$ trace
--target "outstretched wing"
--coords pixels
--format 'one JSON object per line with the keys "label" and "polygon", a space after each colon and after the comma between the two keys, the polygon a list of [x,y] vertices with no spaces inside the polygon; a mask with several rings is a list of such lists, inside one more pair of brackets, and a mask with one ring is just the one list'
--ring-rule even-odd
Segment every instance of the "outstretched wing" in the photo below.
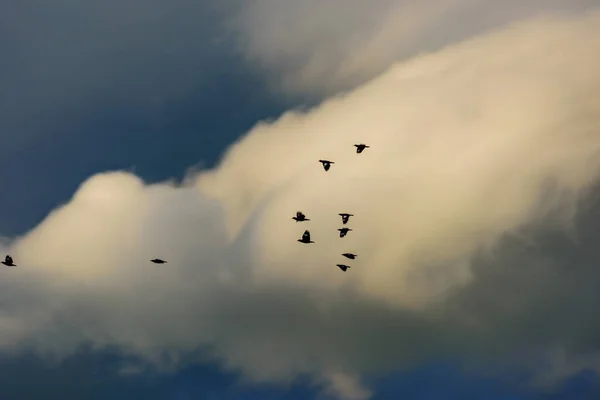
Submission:
{"label": "outstretched wing", "polygon": [[303,234],[302,238],[304,242],[305,241],[310,241],[311,237],[310,238],[310,233],[307,229]]}

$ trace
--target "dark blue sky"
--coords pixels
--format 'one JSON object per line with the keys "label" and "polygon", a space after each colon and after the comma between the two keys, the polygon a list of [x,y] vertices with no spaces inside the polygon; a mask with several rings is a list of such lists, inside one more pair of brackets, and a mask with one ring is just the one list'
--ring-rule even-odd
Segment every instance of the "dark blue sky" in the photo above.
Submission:
{"label": "dark blue sky", "polygon": [[[0,161],[0,181],[6,190],[0,201],[0,235],[7,236],[23,234],[40,222],[48,212],[69,198],[84,179],[96,172],[131,168],[148,182],[183,176],[187,168],[196,165],[206,167],[214,165],[227,146],[259,120],[276,116],[299,102],[279,97],[269,92],[265,76],[251,69],[230,48],[229,38],[213,23],[224,10],[178,0],[170,2],[155,0],[154,20],[142,23],[132,16],[104,16],[93,7],[78,6],[62,0],[50,7],[47,2],[30,0],[8,0],[0,4],[0,142],[4,154]],[[84,350],[53,367],[31,354],[0,357],[0,399],[112,399],[178,400],[197,399],[240,400],[310,399],[318,397],[318,388],[312,388],[301,382],[289,388],[265,386],[238,387],[236,374],[226,373],[213,364],[188,367],[174,375],[158,375],[150,372],[123,377],[115,371],[130,358],[116,349],[97,351]],[[600,384],[595,374],[586,372],[574,377],[552,395],[523,387],[520,378],[509,375],[492,378],[461,374],[454,364],[434,364],[372,381],[376,400],[484,399],[493,400],[583,399],[600,398]],[[111,0],[105,3],[114,6],[118,2]]]}
{"label": "dark blue sky", "polygon": [[[126,376],[116,373],[124,363],[135,361],[133,357],[124,356],[118,349],[108,349],[101,351],[92,351],[88,348],[82,348],[77,355],[68,358],[58,365],[49,365],[32,354],[25,354],[18,357],[0,357],[0,364],[3,372],[0,376],[0,397],[7,400],[30,399],[54,399],[75,398],[97,400],[103,399],[130,400],[185,400],[189,399],[226,400],[301,400],[315,399],[327,400],[319,391],[319,387],[312,386],[302,379],[290,386],[262,385],[243,385],[234,373],[222,371],[216,364],[195,365],[183,369],[173,375],[159,375],[151,371],[140,374]],[[525,385],[525,376],[506,374],[492,377],[473,374],[461,374],[459,364],[447,363],[434,363],[406,372],[398,372],[385,377],[370,380],[375,392],[372,400],[393,400],[398,398],[416,400],[455,399],[474,400],[557,400],[570,399],[587,400],[597,399],[600,392],[600,381],[594,372],[584,371],[570,378],[553,392],[534,390]]]}

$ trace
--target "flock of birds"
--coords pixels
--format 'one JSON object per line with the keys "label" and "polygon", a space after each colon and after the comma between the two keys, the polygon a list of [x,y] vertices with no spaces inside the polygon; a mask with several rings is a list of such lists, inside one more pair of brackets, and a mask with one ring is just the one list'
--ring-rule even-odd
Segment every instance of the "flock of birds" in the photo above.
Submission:
{"label": "flock of birds", "polygon": [[[298,241],[298,242],[306,244],[315,243],[311,239],[311,235],[309,230],[305,230],[302,236]],[[295,216],[291,218],[297,222],[310,221],[303,212],[297,211]],[[318,161],[322,164],[325,171],[329,171],[332,164],[336,164],[332,161],[322,159]],[[352,214],[344,213],[337,214],[341,217],[343,226],[347,224],[350,217],[355,216]],[[338,228],[340,238],[344,238],[352,229],[346,227]],[[371,147],[365,144],[355,144],[357,154],[362,153],[365,149]],[[352,260],[356,259],[357,254],[351,253],[342,253],[341,255]],[[352,266],[339,263],[335,265],[345,272]]]}
{"label": "flock of birds", "polygon": [[[305,230],[302,237],[297,241],[305,244],[314,243],[311,239],[310,230]],[[297,222],[310,221],[302,211],[298,211],[295,217],[291,217]],[[10,255],[6,255],[4,261],[0,262],[9,267],[17,267],[13,259]],[[332,161],[322,159],[318,161],[322,164],[325,171],[329,171],[332,164],[336,164]],[[340,238],[345,237],[352,229],[346,227],[338,228]],[[355,144],[356,149],[356,153],[360,154],[367,148],[371,147],[364,144]],[[344,225],[348,224],[349,218],[354,214],[344,213],[340,213],[341,218]],[[352,260],[356,259],[357,254],[349,253],[343,253],[342,256]],[[150,260],[150,261],[156,264],[164,264],[168,262],[159,258],[157,258]],[[344,272],[351,267],[344,264],[335,264]]]}

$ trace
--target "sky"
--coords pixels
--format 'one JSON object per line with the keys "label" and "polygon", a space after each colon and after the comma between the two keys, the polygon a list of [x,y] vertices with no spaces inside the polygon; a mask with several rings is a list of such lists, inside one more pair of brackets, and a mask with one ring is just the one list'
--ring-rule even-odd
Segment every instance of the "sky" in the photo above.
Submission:
{"label": "sky", "polygon": [[[326,399],[335,400],[398,399],[597,399],[600,395],[599,251],[600,189],[600,0],[563,0],[493,3],[476,0],[374,0],[367,6],[355,0],[303,1],[107,0],[100,2],[9,0],[0,4],[0,128],[0,180],[6,189],[0,200],[0,252],[12,255],[19,267],[0,270],[0,399]],[[348,237],[338,238],[339,212],[352,212]],[[345,274],[335,267],[347,250],[359,254]],[[305,228],[310,230],[315,244],[297,243]],[[297,224],[291,218],[300,209],[312,220]],[[326,173],[317,160],[324,158],[336,161]],[[169,261],[162,266],[148,262],[155,256]],[[371,145],[356,155],[354,143]]]}

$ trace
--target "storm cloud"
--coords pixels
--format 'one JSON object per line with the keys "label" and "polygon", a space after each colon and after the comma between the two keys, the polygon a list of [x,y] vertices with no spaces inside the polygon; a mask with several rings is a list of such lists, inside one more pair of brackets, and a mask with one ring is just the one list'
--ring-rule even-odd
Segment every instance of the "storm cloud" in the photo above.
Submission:
{"label": "storm cloud", "polygon": [[[600,175],[600,13],[568,17],[536,18],[394,65],[373,80],[307,111],[290,111],[276,120],[260,123],[232,146],[216,169],[198,172],[181,185],[170,182],[148,185],[131,173],[111,172],[89,177],[69,202],[51,213],[41,224],[22,237],[11,239],[5,246],[20,267],[4,271],[0,286],[0,347],[8,352],[31,347],[51,357],[70,355],[82,342],[120,346],[165,368],[174,368],[191,353],[203,347],[226,367],[242,371],[249,380],[286,381],[307,373],[342,397],[361,399],[370,394],[359,383],[361,374],[383,372],[441,356],[467,356],[475,363],[483,359],[534,367],[530,362],[559,350],[574,358],[596,352],[598,326],[592,305],[600,302],[592,287],[598,280],[590,254],[569,250],[554,258],[556,248],[538,244],[531,252],[524,243],[541,241],[551,227],[557,236],[575,226],[581,199],[588,199]],[[343,239],[337,238],[338,212],[355,213],[348,226],[356,229]],[[360,255],[345,274],[334,266],[346,250]],[[305,247],[295,241],[307,227],[316,243]],[[299,225],[289,219],[299,209],[312,220]],[[330,158],[336,162],[328,173],[323,171],[317,159]],[[372,147],[357,156],[352,144],[365,141]],[[147,262],[156,256],[169,261],[160,267]],[[576,287],[580,296],[563,296]],[[533,357],[521,360],[525,348]]]}

